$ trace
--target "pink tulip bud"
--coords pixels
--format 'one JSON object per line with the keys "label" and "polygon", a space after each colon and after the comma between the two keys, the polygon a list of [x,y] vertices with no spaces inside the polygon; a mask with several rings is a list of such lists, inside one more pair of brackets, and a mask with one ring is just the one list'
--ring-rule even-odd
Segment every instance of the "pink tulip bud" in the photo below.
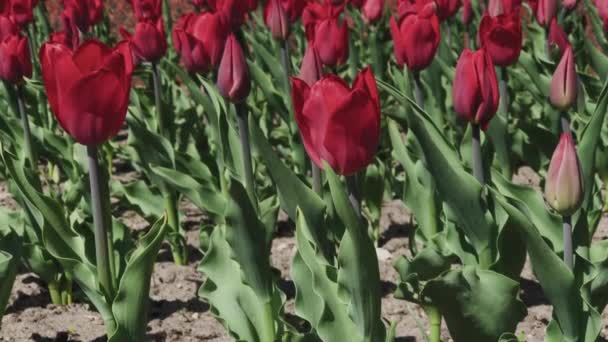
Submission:
{"label": "pink tulip bud", "polygon": [[571,47],[567,47],[556,70],[551,80],[550,93],[550,100],[553,105],[559,109],[565,110],[572,106],[576,102],[578,83],[573,53]]}
{"label": "pink tulip bud", "polygon": [[504,12],[503,1],[501,0],[491,0],[489,1],[488,10],[488,14],[493,17],[496,17],[502,15],[505,11]]}
{"label": "pink tulip bud", "polygon": [[276,39],[282,40],[286,39],[289,35],[290,31],[290,24],[289,19],[285,10],[280,0],[271,0],[266,3],[264,10],[264,19],[266,26],[271,30],[272,36]]}
{"label": "pink tulip bud", "polygon": [[303,60],[300,72],[299,78],[306,82],[310,87],[317,81],[323,77],[323,70],[322,63],[317,50],[312,42],[310,42],[307,47]]}
{"label": "pink tulip bud", "polygon": [[562,5],[566,8],[570,10],[571,10],[576,7],[577,1],[578,0],[562,0]]}
{"label": "pink tulip bud", "polygon": [[248,95],[251,87],[247,63],[242,49],[235,36],[232,33],[227,40],[224,50],[223,56],[220,63],[217,82],[218,89],[221,95],[230,101],[235,103],[243,101]]}
{"label": "pink tulip bud", "polygon": [[545,186],[545,195],[547,203],[556,211],[562,215],[571,215],[578,209],[582,201],[584,190],[581,175],[581,170],[574,143],[570,133],[562,133],[559,143],[552,157],[547,175]]}

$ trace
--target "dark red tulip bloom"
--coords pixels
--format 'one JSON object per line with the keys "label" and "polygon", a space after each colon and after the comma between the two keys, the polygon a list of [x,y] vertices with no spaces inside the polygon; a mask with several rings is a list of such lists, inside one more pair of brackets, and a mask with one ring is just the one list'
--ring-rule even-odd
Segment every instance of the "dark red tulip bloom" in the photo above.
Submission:
{"label": "dark red tulip bloom", "polygon": [[390,24],[394,45],[394,50],[397,62],[400,66],[407,65],[410,70],[415,71],[419,71],[429,66],[432,62],[440,42],[440,35],[439,20],[435,12],[435,6],[433,3],[423,4],[419,3],[415,5],[402,3],[399,8],[399,19],[391,18]]}
{"label": "dark red tulip bloom", "polygon": [[83,32],[87,32],[91,26],[101,22],[103,15],[103,4],[101,0],[64,0],[64,11],[63,16],[67,18],[63,20],[68,20],[78,27],[79,30]]}
{"label": "dark red tulip bloom", "polygon": [[337,173],[344,175],[354,174],[367,166],[373,159],[379,143],[380,133],[380,101],[374,75],[369,67],[359,73],[351,89],[345,81],[334,75],[327,75],[310,87],[306,82],[297,78],[292,78],[292,94],[295,117],[300,130],[303,142],[307,152],[313,162],[322,169],[324,165],[322,161],[326,161]]}
{"label": "dark red tulip bloom", "polygon": [[557,8],[557,0],[529,0],[530,7],[534,13],[539,24],[548,28],[552,20],[556,16]]}
{"label": "dark red tulip bloom", "polygon": [[188,14],[182,17],[173,28],[173,40],[175,49],[180,56],[183,63],[189,72],[193,73],[198,72],[203,73],[215,68],[219,65],[226,40],[231,29],[219,13],[205,12],[198,14]]}
{"label": "dark red tulip bloom", "polygon": [[350,2],[352,5],[360,8],[362,13],[363,18],[366,23],[374,23],[378,21],[382,16],[384,9],[384,0],[362,0],[360,1],[352,1]]}
{"label": "dark red tulip bloom", "polygon": [[557,19],[554,18],[552,21],[549,32],[548,39],[550,46],[552,50],[558,49],[560,55],[565,52],[567,48],[571,46],[567,36],[563,29],[558,25]]}
{"label": "dark red tulip bloom", "polygon": [[37,4],[38,0],[6,0],[8,4],[8,12],[13,21],[18,25],[22,27],[33,21],[33,9]]}
{"label": "dark red tulip bloom", "polygon": [[463,8],[461,20],[464,25],[469,25],[473,18],[473,14],[470,0],[463,0]]}
{"label": "dark red tulip bloom", "polygon": [[0,15],[0,41],[4,40],[7,36],[18,34],[20,30],[18,26],[13,22],[13,20],[6,16],[2,15]]}
{"label": "dark red tulip bloom", "polygon": [[249,76],[248,66],[242,49],[235,36],[231,34],[227,40],[223,55],[218,72],[217,86],[220,93],[223,97],[234,103],[242,102],[249,94],[251,88],[251,84]]}
{"label": "dark red tulip bloom", "polygon": [[304,55],[301,67],[300,74],[299,78],[304,81],[310,86],[323,77],[323,67],[317,50],[313,44],[308,44],[306,51]]}
{"label": "dark red tulip bloom", "polygon": [[134,11],[136,17],[138,21],[149,20],[155,21],[162,17],[162,0],[129,0],[130,3]]}
{"label": "dark red tulip bloom", "polygon": [[203,0],[203,2],[208,9],[213,12],[221,13],[225,21],[231,26],[233,30],[238,30],[245,20],[248,13],[255,10],[258,6],[258,0]]}
{"label": "dark red tulip bloom", "polygon": [[61,44],[71,49],[76,49],[79,45],[79,35],[74,35],[68,31],[57,31],[59,32],[54,32],[50,34],[50,41],[53,43]]}
{"label": "dark red tulip bloom", "polygon": [[435,0],[437,7],[436,13],[440,21],[444,21],[455,15],[459,8],[460,8],[461,2],[460,0]]}
{"label": "dark red tulip bloom", "polygon": [[481,42],[481,46],[486,50],[491,57],[495,65],[503,66],[507,66],[515,63],[519,57],[522,47],[522,26],[521,19],[518,13],[503,14],[496,16],[491,16],[486,13],[481,20],[479,31],[479,37]]}
{"label": "dark red tulip bloom", "polygon": [[43,80],[50,105],[52,110],[63,129],[67,132],[78,142],[84,145],[97,145],[106,141],[118,133],[124,121],[127,112],[133,67],[132,54],[128,42],[122,42],[114,48],[109,47],[97,40],[87,40],[76,51],[72,51],[63,44],[45,43],[40,50],[40,57]]}
{"label": "dark red tulip bloom", "polygon": [[166,35],[165,37],[164,27],[161,17],[155,21],[140,21],[136,24],[134,36],[127,31],[121,28],[121,33],[131,44],[136,59],[144,61],[156,62],[162,58],[166,52],[167,48]]}
{"label": "dark red tulip bloom", "polygon": [[493,64],[489,55],[483,49],[473,52],[465,48],[459,59],[456,67],[453,85],[453,101],[456,112],[464,119],[474,124],[479,124],[485,130],[496,113],[499,102],[499,96],[498,83]]}
{"label": "dark red tulip bloom", "polygon": [[490,0],[488,6],[488,14],[495,17],[504,14],[509,14],[514,13],[519,14],[521,7],[521,0]]}
{"label": "dark red tulip bloom", "polygon": [[349,30],[346,22],[341,22],[339,17],[344,7],[335,7],[328,4],[323,4],[312,2],[304,9],[302,17],[306,28],[306,32],[309,42],[312,42],[318,50],[322,63],[327,66],[333,67],[344,63],[348,59],[349,49]]}
{"label": "dark red tulip bloom", "polygon": [[276,39],[282,40],[286,39],[289,35],[290,31],[290,24],[289,19],[285,10],[280,0],[269,0],[266,4],[264,8],[264,19],[266,26],[271,30],[272,36]]}
{"label": "dark red tulip bloom", "polygon": [[32,77],[32,68],[30,50],[27,38],[22,36],[19,34],[12,34],[2,38],[0,45],[0,79],[12,83],[18,83],[22,81],[24,77]]}

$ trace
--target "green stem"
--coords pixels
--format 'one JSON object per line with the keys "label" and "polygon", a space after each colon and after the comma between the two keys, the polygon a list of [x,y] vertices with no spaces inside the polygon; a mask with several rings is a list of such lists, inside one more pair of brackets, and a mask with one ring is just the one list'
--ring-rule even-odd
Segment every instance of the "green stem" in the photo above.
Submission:
{"label": "green stem", "polygon": [[160,74],[157,63],[152,64],[153,85],[157,117],[159,132],[162,136],[170,140],[170,133],[167,126],[168,121],[166,119],[162,108],[161,87]]}
{"label": "green stem", "polygon": [[424,109],[424,96],[422,90],[422,84],[419,73],[414,71],[413,75],[414,83],[414,90],[415,100],[417,104],[419,107]]}
{"label": "green stem", "polygon": [[499,112],[503,113],[505,116],[505,118],[508,118],[510,102],[510,95],[508,89],[508,76],[506,67],[501,67],[501,78],[499,82],[500,106]]}
{"label": "green stem", "polygon": [[311,167],[313,183],[312,182],[313,188],[313,190],[320,196],[322,196],[322,174],[320,169],[315,163],[311,161]]}
{"label": "green stem", "polygon": [[177,195],[174,191],[165,189],[163,192],[164,206],[167,216],[167,218],[170,229],[173,233],[171,246],[173,259],[176,265],[184,265],[187,261],[187,251],[185,247],[184,241],[179,222],[179,214],[177,208]]}
{"label": "green stem", "polygon": [[384,71],[383,68],[383,61],[381,53],[381,50],[379,42],[379,36],[378,27],[375,25],[370,28],[370,40],[372,63],[374,73],[377,77],[381,77]]}
{"label": "green stem", "polygon": [[574,263],[573,250],[572,235],[572,231],[571,216],[564,215],[562,218],[563,220],[563,230],[564,250],[564,254],[563,258],[564,262],[571,271]]}
{"label": "green stem", "polygon": [[473,173],[476,179],[483,185],[485,184],[484,175],[483,165],[481,152],[480,133],[480,126],[477,124],[472,124],[472,157]]}
{"label": "green stem", "polygon": [[441,324],[442,318],[441,314],[438,309],[438,308],[432,305],[424,306],[424,309],[428,317],[430,326],[430,342],[441,342]]}
{"label": "green stem", "polygon": [[349,34],[349,75],[353,81],[356,77],[358,72],[359,58],[359,53],[357,50],[356,42],[352,30]]}
{"label": "green stem", "polygon": [[570,133],[571,130],[567,112],[563,111],[561,112],[560,113],[560,120],[562,133]]}
{"label": "green stem", "polygon": [[31,167],[36,173],[37,163],[37,158],[32,142],[31,133],[28,119],[25,107],[25,99],[23,87],[22,85],[16,86],[17,96],[18,109],[20,114],[22,127],[24,135],[24,140],[25,150]]}
{"label": "green stem", "polygon": [[238,124],[239,128],[240,143],[241,145],[243,174],[245,178],[245,187],[255,208],[257,209],[257,202],[255,192],[255,186],[251,154],[251,149],[249,136],[248,115],[248,109],[246,103],[242,102],[236,104]]}
{"label": "green stem", "polygon": [[55,280],[53,280],[48,283],[48,289],[51,301],[52,304],[57,305],[61,305],[63,304],[61,292],[59,288],[59,282]]}
{"label": "green stem", "polygon": [[271,342],[275,341],[275,335],[274,318],[272,305],[272,301],[268,300],[264,305],[264,314],[265,318],[264,321],[264,325],[261,332],[261,341],[267,341]]}
{"label": "green stem", "polygon": [[346,177],[347,187],[348,193],[348,197],[351,204],[358,216],[361,217],[361,212],[360,195],[358,190],[357,181],[357,175],[355,174]]}
{"label": "green stem", "polygon": [[101,193],[100,176],[97,150],[97,146],[93,145],[87,145],[87,152],[89,167],[89,173],[91,197],[91,206],[93,213],[93,219],[95,228],[94,232],[95,238],[96,257],[97,271],[98,279],[103,291],[109,298],[113,298],[115,292],[112,284],[108,244],[108,223],[103,212]]}

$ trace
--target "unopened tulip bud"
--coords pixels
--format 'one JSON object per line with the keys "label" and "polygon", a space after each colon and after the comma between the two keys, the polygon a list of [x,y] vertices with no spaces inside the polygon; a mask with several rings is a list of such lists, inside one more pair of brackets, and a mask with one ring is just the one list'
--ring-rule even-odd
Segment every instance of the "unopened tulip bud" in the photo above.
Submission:
{"label": "unopened tulip bud", "polygon": [[308,46],[304,55],[299,78],[306,82],[310,86],[323,77],[323,70],[322,63],[317,50],[311,42]]}
{"label": "unopened tulip bud", "polygon": [[503,1],[501,0],[491,0],[489,1],[488,10],[488,14],[493,17],[496,17],[501,15],[504,14],[504,10]]}
{"label": "unopened tulip bud", "polygon": [[282,40],[286,39],[289,35],[290,31],[290,24],[289,19],[285,10],[280,0],[271,0],[266,3],[264,10],[264,20],[266,25],[271,31],[272,35],[275,39]]}
{"label": "unopened tulip bud", "polygon": [[242,102],[248,95],[251,87],[247,63],[242,49],[235,36],[231,34],[226,42],[222,59],[219,67],[217,83],[218,89],[221,95],[225,98],[234,103]]}
{"label": "unopened tulip bud", "polygon": [[572,136],[568,132],[561,135],[560,141],[552,157],[547,175],[545,186],[545,194],[546,200],[550,207],[563,216],[570,216],[578,209],[582,201],[584,191],[580,166]]}
{"label": "unopened tulip bud", "polygon": [[548,36],[549,47],[551,55],[556,55],[559,57],[562,53],[566,51],[569,46],[571,46],[566,33],[564,31],[559,25],[556,18],[554,18],[551,23],[551,24]]}
{"label": "unopened tulip bud", "polygon": [[557,109],[566,110],[576,103],[578,86],[578,82],[572,49],[571,47],[567,47],[556,70],[551,80],[550,93],[550,101]]}

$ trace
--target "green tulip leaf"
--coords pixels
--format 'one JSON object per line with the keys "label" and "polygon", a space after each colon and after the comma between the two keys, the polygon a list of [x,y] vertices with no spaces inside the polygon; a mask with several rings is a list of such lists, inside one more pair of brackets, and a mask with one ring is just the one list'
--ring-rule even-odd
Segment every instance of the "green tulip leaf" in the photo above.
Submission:
{"label": "green tulip leaf", "polygon": [[21,254],[22,237],[9,227],[6,233],[4,227],[0,229],[0,330],[1,328],[1,320],[9,300],[14,281],[17,274],[17,270]]}

